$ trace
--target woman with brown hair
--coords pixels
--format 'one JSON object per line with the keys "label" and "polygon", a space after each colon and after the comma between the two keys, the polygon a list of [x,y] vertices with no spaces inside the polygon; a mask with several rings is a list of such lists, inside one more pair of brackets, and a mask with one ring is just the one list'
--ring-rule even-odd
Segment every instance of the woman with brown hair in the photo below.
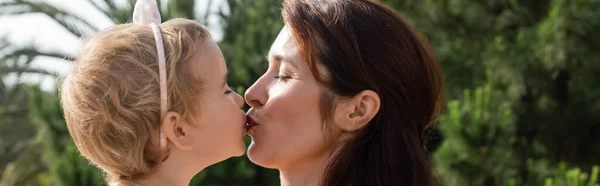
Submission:
{"label": "woman with brown hair", "polygon": [[426,186],[435,185],[432,169],[422,145],[421,137],[428,126],[435,122],[439,113],[442,96],[443,79],[438,62],[428,45],[400,14],[375,2],[364,0],[286,0],[283,5],[282,14],[286,24],[273,44],[269,54],[269,68],[246,93],[245,100],[252,108],[248,113],[248,133],[253,139],[247,152],[251,161],[263,167],[279,169],[281,185],[374,186],[406,185],[411,186]]}

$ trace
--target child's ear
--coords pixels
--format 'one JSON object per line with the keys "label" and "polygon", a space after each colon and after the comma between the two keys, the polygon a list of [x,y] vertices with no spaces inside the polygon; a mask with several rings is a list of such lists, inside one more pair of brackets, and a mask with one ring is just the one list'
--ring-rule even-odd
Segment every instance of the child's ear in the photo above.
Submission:
{"label": "child's ear", "polygon": [[190,150],[192,147],[190,136],[185,132],[189,130],[189,124],[183,119],[179,113],[173,112],[168,112],[165,117],[161,125],[161,137],[160,141],[161,145],[161,150],[166,150],[166,144],[171,143],[177,148],[184,150]]}

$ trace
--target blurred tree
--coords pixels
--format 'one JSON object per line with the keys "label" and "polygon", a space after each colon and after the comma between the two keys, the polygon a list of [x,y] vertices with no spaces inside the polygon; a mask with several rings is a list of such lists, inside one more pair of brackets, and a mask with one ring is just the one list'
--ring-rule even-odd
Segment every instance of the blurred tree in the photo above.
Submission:
{"label": "blurred tree", "polygon": [[[600,36],[594,33],[600,28],[600,1],[588,0],[556,0],[516,1],[494,0],[485,1],[467,0],[409,0],[405,1],[381,0],[404,12],[406,17],[420,30],[435,49],[446,78],[448,100],[455,100],[448,103],[447,113],[436,126],[444,141],[435,155],[443,182],[447,185],[502,185],[511,181],[505,176],[512,176],[516,185],[540,185],[544,182],[539,180],[540,170],[528,168],[527,161],[544,159],[553,164],[563,161],[587,169],[592,165],[600,163],[600,127],[600,79],[600,54],[594,51],[600,43]],[[488,86],[495,92],[504,92],[499,99],[511,108],[497,106],[486,110],[468,105],[473,98],[462,94],[465,89],[470,92]],[[506,109],[510,110],[512,121],[500,117],[479,123],[469,120],[452,121],[447,118],[471,117],[476,113],[490,112],[490,116],[502,114]],[[488,135],[473,135],[473,131],[490,131],[492,136],[506,136],[500,140],[490,140]],[[511,130],[490,130],[498,126],[503,126]],[[494,148],[497,152],[509,153],[504,156],[493,155]],[[455,182],[446,179],[462,180],[467,182]],[[486,74],[487,69],[491,69],[491,73]]]}
{"label": "blurred tree", "polygon": [[229,8],[229,13],[221,12],[221,17],[223,18],[224,32],[224,37],[220,44],[224,52],[226,60],[229,63],[232,75],[231,83],[240,87],[234,87],[241,90],[240,93],[244,92],[243,90],[248,87],[265,72],[268,65],[266,58],[271,45],[277,35],[283,26],[279,8],[282,0],[266,0],[256,1],[228,0]]}
{"label": "blurred tree", "polygon": [[[34,137],[35,133],[35,129],[31,122],[28,120],[27,115],[26,99],[25,89],[25,85],[19,84],[12,87],[7,87],[2,83],[1,97],[2,101],[0,104],[0,173],[6,169],[10,169],[9,162],[17,161],[23,158],[22,154],[29,154],[31,143],[30,139]],[[22,172],[21,175],[32,175],[39,171],[39,169],[31,166],[31,169]],[[35,161],[31,161],[32,165],[36,163]],[[4,180],[1,175],[0,176],[0,180]],[[1,184],[4,181],[0,181]]]}
{"label": "blurred tree", "polygon": [[102,180],[100,172],[80,156],[72,142],[65,124],[59,102],[57,93],[50,93],[42,91],[38,85],[28,86],[25,92],[27,96],[27,111],[29,120],[35,128],[35,137],[28,140],[29,146],[15,161],[9,164],[4,174],[4,180],[7,185],[102,185]]}
{"label": "blurred tree", "polygon": [[434,159],[443,185],[503,185],[503,182],[515,176],[515,155],[511,148],[515,140],[515,117],[510,107],[510,102],[506,101],[502,92],[494,89],[489,84],[483,87],[478,87],[473,90],[465,89],[462,99],[449,101],[447,111],[440,119],[439,129],[446,138],[434,154]]}

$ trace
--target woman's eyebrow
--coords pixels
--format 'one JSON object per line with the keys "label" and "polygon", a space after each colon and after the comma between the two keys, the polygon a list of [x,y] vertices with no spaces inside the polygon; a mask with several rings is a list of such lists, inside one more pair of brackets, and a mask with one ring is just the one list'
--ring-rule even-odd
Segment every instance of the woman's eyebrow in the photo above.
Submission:
{"label": "woman's eyebrow", "polygon": [[294,62],[296,61],[291,60],[283,55],[279,54],[275,54],[271,53],[267,56],[267,59],[270,59],[269,62],[273,61],[274,62],[286,63],[294,68],[298,69],[298,65]]}

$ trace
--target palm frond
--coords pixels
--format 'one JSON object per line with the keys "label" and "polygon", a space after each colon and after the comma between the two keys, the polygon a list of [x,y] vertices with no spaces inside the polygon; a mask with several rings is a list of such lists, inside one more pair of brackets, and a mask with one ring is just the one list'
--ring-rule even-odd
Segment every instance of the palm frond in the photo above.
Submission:
{"label": "palm frond", "polygon": [[[69,56],[65,54],[56,52],[42,52],[35,48],[21,48],[23,49],[18,49],[11,52],[5,55],[0,57],[7,58],[13,58],[21,56],[28,56],[32,58],[38,56],[43,56],[56,58],[63,59],[72,59],[73,57],[74,56]],[[0,52],[2,48],[0,44]]]}
{"label": "palm frond", "polygon": [[[0,15],[21,15],[35,13],[41,13],[46,15],[54,20],[73,34],[78,37],[84,36],[87,30],[93,32],[97,32],[100,30],[92,25],[87,21],[79,16],[66,12],[55,7],[47,3],[43,2],[31,2],[23,0],[18,0],[14,2],[0,3],[0,10],[8,10],[6,11],[1,11]],[[13,9],[13,11],[9,10]]]}
{"label": "palm frond", "polygon": [[[114,22],[116,22],[116,13],[115,11],[116,7],[111,7],[115,5],[114,4],[114,2],[112,5],[106,4],[110,7],[107,9],[103,8],[102,6],[95,1],[93,0],[87,0],[94,8],[101,12],[109,18]],[[112,3],[112,1],[108,0],[104,1],[107,2],[107,1]]]}
{"label": "palm frond", "polygon": [[0,74],[15,73],[20,73],[18,74],[27,73],[31,73],[54,76],[54,75],[56,75],[48,71],[42,69],[38,69],[23,67],[19,67],[21,68],[0,68]]}

